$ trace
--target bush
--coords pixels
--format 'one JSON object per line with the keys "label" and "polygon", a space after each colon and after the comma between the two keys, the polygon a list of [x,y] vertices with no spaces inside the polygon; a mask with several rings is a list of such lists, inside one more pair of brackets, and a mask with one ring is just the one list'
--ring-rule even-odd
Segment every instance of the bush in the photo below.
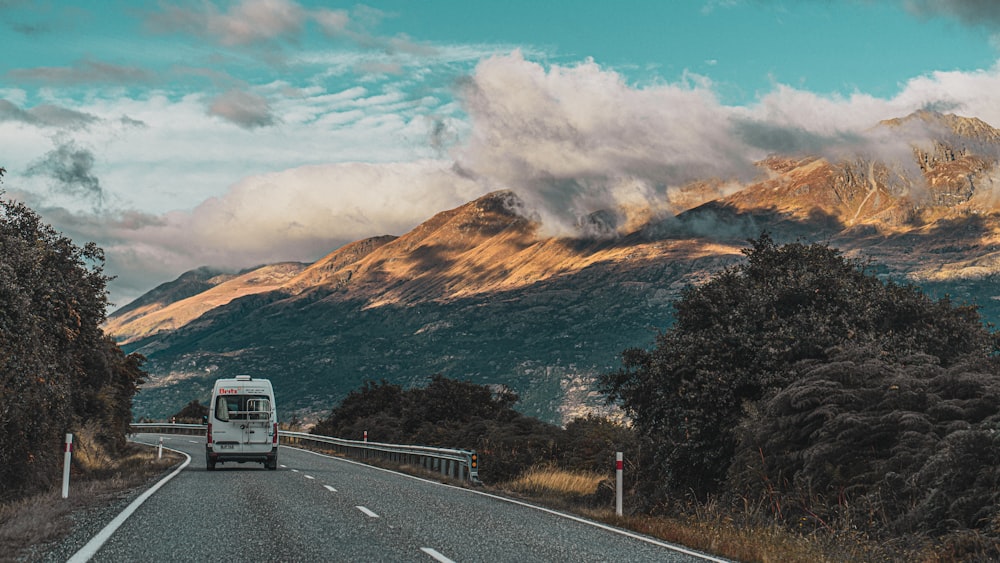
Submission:
{"label": "bush", "polygon": [[518,396],[508,390],[458,381],[435,375],[426,387],[406,390],[384,381],[380,384],[365,382],[361,388],[351,392],[337,408],[313,429],[312,433],[359,440],[367,429],[370,441],[405,443],[476,450],[480,459],[480,478],[488,484],[514,479],[534,465],[562,462],[570,469],[608,471],[613,467],[614,451],[635,441],[630,430],[603,419],[591,418],[571,422],[566,430],[521,414],[514,409]]}
{"label": "bush", "polygon": [[[822,245],[777,245],[765,234],[744,251],[747,261],[721,273],[700,287],[687,289],[676,304],[676,324],[657,338],[654,350],[625,350],[622,369],[601,379],[610,400],[620,400],[648,447],[647,473],[654,477],[640,486],[656,502],[712,494],[766,498],[775,517],[786,522],[807,520],[820,527],[837,517],[868,530],[894,532],[984,528],[995,518],[996,495],[987,488],[997,480],[990,449],[1000,410],[996,364],[997,338],[986,329],[974,307],[955,306],[946,298],[935,302],[914,287],[885,282],[866,272],[865,265],[842,258],[837,251]],[[977,484],[977,501],[933,478],[939,474]]]}
{"label": "bush", "polygon": [[123,446],[131,414],[131,401],[144,375],[141,369],[142,355],[127,355],[99,328],[105,318],[107,277],[103,276],[103,252],[92,243],[80,248],[53,230],[25,205],[0,199],[0,429],[0,500],[9,500],[46,489],[58,481],[61,471],[63,435],[89,423],[100,430],[94,438],[113,454]]}
{"label": "bush", "polygon": [[202,405],[197,399],[192,401],[171,417],[176,423],[195,424],[201,424],[210,411],[207,405]]}

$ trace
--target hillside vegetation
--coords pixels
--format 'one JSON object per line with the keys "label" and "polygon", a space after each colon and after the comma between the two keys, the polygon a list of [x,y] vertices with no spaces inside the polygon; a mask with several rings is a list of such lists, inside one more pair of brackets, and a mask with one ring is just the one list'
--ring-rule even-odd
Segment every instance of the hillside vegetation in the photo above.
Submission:
{"label": "hillside vegetation", "polygon": [[378,383],[369,381],[350,393],[328,416],[313,428],[311,433],[360,440],[367,430],[370,442],[409,443],[477,450],[483,460],[479,475],[485,483],[497,483],[516,478],[531,467],[554,465],[574,470],[604,472],[610,467],[616,451],[626,451],[631,455],[637,453],[637,443],[629,430],[603,418],[587,417],[576,419],[563,428],[522,414],[514,409],[519,397],[507,388],[494,388],[435,375],[425,385],[407,389],[385,381]]}
{"label": "hillside vegetation", "polygon": [[874,538],[916,536],[943,539],[981,557],[1000,557],[1000,362],[997,335],[984,326],[975,307],[954,304],[947,298],[932,300],[915,287],[880,281],[862,263],[846,259],[825,245],[796,243],[779,246],[764,234],[745,250],[746,260],[697,287],[688,288],[675,304],[676,323],[658,336],[652,349],[633,348],[624,352],[622,369],[601,379],[606,392],[629,412],[642,443],[643,478],[636,490],[647,513],[679,513],[710,498],[738,507],[764,505],[773,521],[804,529],[860,530]]}
{"label": "hillside vegetation", "polygon": [[65,435],[86,428],[94,443],[87,446],[115,453],[123,448],[131,417],[131,399],[143,377],[140,355],[127,355],[99,328],[105,317],[107,277],[102,274],[103,252],[92,243],[81,248],[40,221],[39,217],[26,206],[9,200],[0,200],[0,502],[48,489],[60,479]]}
{"label": "hillside vegetation", "polygon": [[[505,485],[569,475],[586,479],[588,493],[570,500],[578,507],[606,507],[611,500],[609,483],[594,487],[601,474],[610,479],[614,451],[624,451],[628,466],[626,505],[632,517],[659,517],[726,528],[736,538],[740,529],[778,529],[815,540],[815,546],[840,546],[853,558],[871,548],[875,557],[918,554],[931,560],[996,559],[1000,554],[1000,364],[997,335],[984,325],[975,307],[930,298],[917,287],[879,280],[865,263],[844,258],[837,250],[821,244],[777,244],[765,233],[744,250],[745,261],[687,289],[674,304],[676,322],[649,347],[625,350],[622,368],[601,378],[608,400],[619,403],[632,418],[630,427],[597,417],[575,419],[562,428],[526,416],[513,409],[518,397],[506,388],[432,377],[426,386],[406,389],[390,382],[368,382],[352,392],[312,432],[358,439],[367,431],[370,440],[477,449],[484,482]],[[774,554],[774,545],[741,541],[737,553]]]}

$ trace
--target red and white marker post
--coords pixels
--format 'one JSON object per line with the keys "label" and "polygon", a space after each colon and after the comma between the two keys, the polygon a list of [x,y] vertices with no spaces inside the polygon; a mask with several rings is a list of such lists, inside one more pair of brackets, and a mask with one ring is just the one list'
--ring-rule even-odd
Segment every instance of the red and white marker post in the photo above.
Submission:
{"label": "red and white marker post", "polygon": [[621,516],[623,512],[622,502],[623,492],[623,452],[616,452],[616,515]]}
{"label": "red and white marker post", "polygon": [[62,498],[68,498],[69,490],[70,467],[71,463],[72,445],[73,436],[71,433],[67,433],[64,448],[64,464],[62,488]]}

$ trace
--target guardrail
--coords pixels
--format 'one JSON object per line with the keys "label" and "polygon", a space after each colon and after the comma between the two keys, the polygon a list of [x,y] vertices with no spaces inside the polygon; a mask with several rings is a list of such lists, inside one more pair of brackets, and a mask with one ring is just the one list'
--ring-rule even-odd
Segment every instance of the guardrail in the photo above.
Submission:
{"label": "guardrail", "polygon": [[[413,464],[444,475],[476,484],[480,483],[478,475],[478,454],[473,450],[467,450],[349,440],[305,433],[286,431],[279,431],[279,438],[286,444],[299,444],[306,442],[323,445],[334,451],[356,459],[376,459],[403,464]],[[197,424],[146,423],[131,423],[129,432],[142,431],[172,434],[205,435],[206,426]]]}
{"label": "guardrail", "polygon": [[331,445],[333,450],[351,457],[362,459],[380,459],[403,464],[414,464],[443,475],[478,484],[478,454],[473,450],[465,450],[394,444],[349,440],[298,432],[280,431],[278,435],[294,443],[309,442]]}
{"label": "guardrail", "polygon": [[139,429],[145,431],[150,431],[154,430],[158,433],[169,434],[205,435],[207,426],[200,424],[159,423],[130,423],[130,433],[135,433],[135,429]]}

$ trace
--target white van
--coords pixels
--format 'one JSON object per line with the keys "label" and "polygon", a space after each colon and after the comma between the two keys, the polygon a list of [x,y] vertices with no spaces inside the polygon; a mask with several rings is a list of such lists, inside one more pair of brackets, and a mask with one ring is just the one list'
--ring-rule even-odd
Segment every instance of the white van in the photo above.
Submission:
{"label": "white van", "polygon": [[208,418],[206,436],[206,466],[209,471],[214,470],[217,463],[234,462],[262,462],[267,469],[273,470],[277,469],[278,427],[273,390],[270,381],[266,379],[254,379],[247,375],[240,375],[232,379],[218,379],[214,385]]}

